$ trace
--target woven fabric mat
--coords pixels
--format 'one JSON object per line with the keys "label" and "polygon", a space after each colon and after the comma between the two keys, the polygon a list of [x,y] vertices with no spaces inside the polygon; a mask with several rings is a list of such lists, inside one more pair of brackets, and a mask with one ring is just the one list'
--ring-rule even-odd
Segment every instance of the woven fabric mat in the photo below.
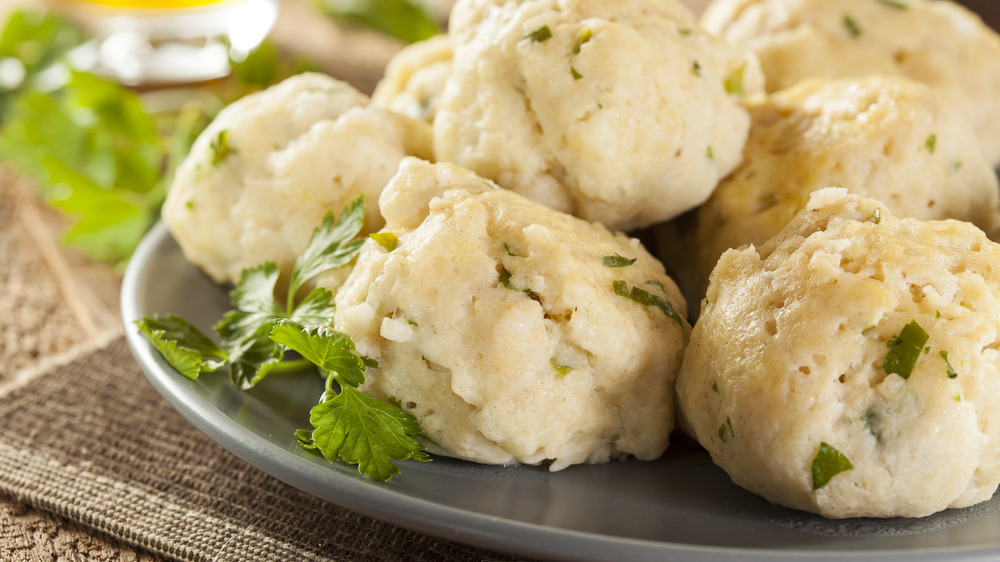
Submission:
{"label": "woven fabric mat", "polygon": [[[121,336],[75,359],[0,390],[0,491],[21,504],[38,508],[156,554],[175,559],[197,561],[232,560],[512,560],[508,556],[453,543],[395,527],[339,507],[292,488],[240,460],[211,441],[175,412],[144,379]],[[17,549],[17,541],[8,536],[8,549]]]}

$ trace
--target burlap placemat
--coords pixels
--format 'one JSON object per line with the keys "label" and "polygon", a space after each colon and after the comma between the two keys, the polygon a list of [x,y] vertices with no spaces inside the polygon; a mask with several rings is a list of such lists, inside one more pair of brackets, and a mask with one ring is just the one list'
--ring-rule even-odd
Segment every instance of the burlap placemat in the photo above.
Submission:
{"label": "burlap placemat", "polygon": [[286,485],[232,455],[204,436],[172,409],[144,379],[121,336],[71,361],[12,385],[0,386],[0,493],[156,554],[181,560],[202,561],[227,560],[512,560],[509,556],[449,542],[392,526],[333,505]]}

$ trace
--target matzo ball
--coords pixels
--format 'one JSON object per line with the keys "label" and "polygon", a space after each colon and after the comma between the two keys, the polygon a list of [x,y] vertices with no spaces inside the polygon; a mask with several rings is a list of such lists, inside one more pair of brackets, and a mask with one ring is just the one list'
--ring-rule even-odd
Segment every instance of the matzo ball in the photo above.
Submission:
{"label": "matzo ball", "polygon": [[451,41],[447,35],[439,35],[427,40],[412,44],[404,48],[391,59],[385,70],[385,75],[376,87],[372,95],[372,103],[429,123],[433,122],[440,96],[451,69],[452,61]]}
{"label": "matzo ball", "polygon": [[703,202],[721,178],[739,162],[749,123],[743,97],[763,91],[759,66],[753,57],[700,29],[692,12],[675,0],[538,0],[533,2],[462,0],[454,8],[452,19],[454,61],[433,121],[435,153],[439,160],[456,163],[543,204],[616,229],[630,230],[671,218]]}
{"label": "matzo ball", "polygon": [[369,369],[363,391],[379,399],[398,398],[404,410],[416,416],[427,435],[449,455],[489,464],[536,464],[551,461],[551,471],[579,463],[600,463],[627,454],[646,460],[662,455],[674,424],[674,382],[689,329],[683,298],[662,267],[636,240],[537,204],[458,167],[406,159],[379,201],[386,220],[382,244],[367,240],[351,275],[336,296],[335,328],[350,335],[362,353],[378,361],[378,369]]}
{"label": "matzo ball", "polygon": [[996,101],[1000,96],[1000,37],[975,14],[955,2],[940,0],[715,0],[706,10],[701,20],[706,28],[752,50],[759,58],[766,76],[768,91],[785,89],[808,77],[819,76],[831,78],[877,74],[902,75],[921,81],[939,90],[960,108],[975,128],[987,158],[993,165],[1000,165],[1000,106]]}
{"label": "matzo ball", "polygon": [[761,246],[727,251],[714,270],[702,314],[693,331],[678,382],[678,399],[687,425],[734,482],[776,503],[833,517],[919,517],[952,507],[965,507],[991,498],[1000,480],[1000,284],[1000,248],[969,222],[897,219],[882,203],[837,189],[815,191],[808,205],[779,235]]}
{"label": "matzo ball", "polygon": [[989,234],[1000,225],[1000,189],[994,170],[979,150],[977,137],[963,115],[945,99],[923,84],[905,78],[884,76],[859,79],[810,79],[750,105],[752,124],[741,165],[719,185],[708,201],[689,217],[658,230],[668,239],[680,229],[681,242],[672,239],[662,246],[676,255],[664,259],[677,268],[676,277],[689,297],[699,300],[704,294],[712,268],[725,250],[749,243],[759,245],[776,235],[806,204],[812,191],[831,186],[843,187],[856,194],[880,200],[897,216],[925,219],[953,218],[972,222]]}
{"label": "matzo ball", "polygon": [[189,261],[205,270],[216,282],[238,282],[241,270],[271,260],[287,273],[328,211],[338,212],[361,194],[366,200],[365,233],[379,229],[383,223],[376,204],[382,188],[394,174],[402,157],[409,155],[430,157],[430,133],[428,125],[382,108],[368,106],[368,97],[346,84],[321,74],[302,74],[265,90],[242,98],[223,109],[195,142],[188,156],[179,167],[163,208],[163,219]]}

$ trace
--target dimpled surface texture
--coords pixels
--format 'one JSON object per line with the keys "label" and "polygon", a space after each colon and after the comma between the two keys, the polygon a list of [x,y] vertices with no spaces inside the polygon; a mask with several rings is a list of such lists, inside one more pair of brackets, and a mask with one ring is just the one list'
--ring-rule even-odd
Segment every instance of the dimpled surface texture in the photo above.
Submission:
{"label": "dimpled surface texture", "polygon": [[[678,380],[678,396],[686,425],[734,482],[774,502],[832,517],[920,517],[951,507],[965,507],[991,498],[1000,480],[1000,409],[1000,300],[1000,247],[967,222],[897,219],[877,201],[826,188],[813,194],[807,207],[779,235],[760,247],[726,251],[712,275],[706,302],[693,333]],[[914,347],[916,362],[907,379],[882,368],[892,341],[913,321],[928,333],[925,353]],[[852,465],[815,490],[812,467],[823,442],[842,453]]]}
{"label": "dimpled surface texture", "polygon": [[[336,328],[351,335],[359,351],[378,361],[380,367],[368,370],[364,391],[380,399],[397,398],[405,410],[416,416],[427,435],[449,455],[490,464],[551,462],[552,471],[577,463],[602,463],[627,453],[648,461],[662,455],[674,424],[674,383],[689,329],[680,292],[658,263],[636,240],[537,204],[464,170],[445,164],[434,165],[410,158],[383,192],[380,204],[387,223],[384,231],[394,233],[399,243],[391,252],[373,241],[366,242],[350,277],[337,294]],[[674,304],[677,321],[656,306],[646,306],[615,293],[613,285],[620,280]],[[621,267],[604,266],[603,257],[619,255],[637,261]]]}
{"label": "dimpled surface texture", "polygon": [[995,102],[1000,96],[1000,37],[975,14],[957,3],[939,0],[837,0],[716,0],[706,9],[701,21],[706,28],[750,49],[759,56],[770,92],[781,90],[811,76],[839,77],[884,74],[905,75],[939,89],[960,108],[974,126],[988,160],[995,166],[1000,166],[1000,106]]}
{"label": "dimpled surface texture", "polygon": [[545,205],[624,231],[666,220],[705,201],[717,182],[739,162],[749,123],[742,95],[763,92],[762,76],[756,60],[721,39],[701,31],[690,11],[676,0],[542,0],[527,2],[460,0],[452,13],[453,67],[440,99],[434,123],[435,152],[438,160],[456,163]]}
{"label": "dimpled surface texture", "polygon": [[[217,282],[236,282],[242,269],[271,260],[287,273],[328,211],[337,214],[360,194],[366,197],[366,232],[377,230],[383,223],[377,207],[378,195],[405,155],[431,156],[429,126],[383,108],[369,107],[367,97],[346,84],[324,75],[311,73],[292,77],[264,91],[247,96],[224,108],[195,142],[187,158],[180,164],[163,209],[163,219],[189,261],[202,268]],[[214,148],[222,131],[228,134],[225,152]],[[334,287],[339,283],[332,277],[326,284]]]}
{"label": "dimpled surface texture", "polygon": [[1000,224],[997,175],[978,148],[978,139],[962,114],[934,91],[920,83],[900,77],[885,76],[857,79],[810,79],[751,105],[752,126],[741,165],[721,183],[706,203],[696,211],[694,223],[669,225],[666,232],[685,229],[684,242],[663,245],[675,249],[676,258],[663,257],[677,267],[676,275],[686,294],[699,300],[704,294],[709,274],[724,251],[748,243],[760,245],[779,232],[806,203],[812,191],[831,186],[847,188],[849,192],[880,200],[897,216],[924,219],[953,218],[972,222],[991,235]]}

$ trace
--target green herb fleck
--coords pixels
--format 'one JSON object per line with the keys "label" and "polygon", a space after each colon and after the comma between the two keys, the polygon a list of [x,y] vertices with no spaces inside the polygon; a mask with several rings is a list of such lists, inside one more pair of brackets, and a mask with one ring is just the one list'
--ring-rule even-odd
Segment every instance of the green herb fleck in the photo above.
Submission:
{"label": "green herb fleck", "polygon": [[875,417],[875,413],[871,411],[867,411],[862,417],[863,425],[865,429],[870,430]]}
{"label": "green herb fleck", "polygon": [[941,314],[940,311],[935,311],[935,317],[936,319],[940,319],[941,318]]}
{"label": "green herb fleck", "polygon": [[573,368],[567,366],[561,365],[556,362],[555,358],[550,358],[550,363],[554,370],[555,370],[559,377],[564,378],[573,371]]}
{"label": "green herb fleck", "polygon": [[905,3],[898,0],[876,0],[885,5],[896,9],[903,10],[908,10],[910,6]]}
{"label": "green herb fleck", "polygon": [[710,159],[714,160],[714,152],[713,148],[710,144],[706,149],[707,157]]}
{"label": "green herb fleck", "polygon": [[855,20],[849,15],[845,14],[843,17],[843,23],[849,35],[853,38],[858,38],[862,33],[862,31]]}
{"label": "green herb fleck", "polygon": [[503,247],[506,252],[507,256],[518,257],[522,257],[517,254],[513,252],[507,243],[503,243]]}
{"label": "green herb fleck", "polygon": [[957,394],[953,397],[955,402],[960,402],[962,401],[962,397],[961,394]]}
{"label": "green herb fleck", "polygon": [[735,437],[732,425],[729,417],[727,417],[724,423],[719,426],[718,433],[719,438],[724,444],[727,440],[727,431],[729,437]]}
{"label": "green herb fleck", "polygon": [[881,208],[876,208],[872,215],[865,222],[870,222],[876,224],[880,224],[882,220],[882,213]]}
{"label": "green herb fleck", "polygon": [[742,65],[735,70],[726,78],[724,83],[727,94],[731,95],[744,96],[744,75],[745,65]]}
{"label": "green herb fleck", "polygon": [[711,389],[712,388],[713,393],[719,394],[720,392],[716,381],[713,381]]}
{"label": "green herb fleck", "polygon": [[818,490],[824,486],[836,475],[840,473],[853,468],[853,465],[848,458],[835,448],[825,442],[822,442],[812,462],[811,468],[812,478],[812,490]]}
{"label": "green herb fleck", "polygon": [[688,28],[679,28],[678,31],[682,36],[687,36],[691,34],[692,33],[692,29]]}
{"label": "green herb fleck", "polygon": [[958,171],[962,169],[963,165],[962,161],[955,161],[952,165],[953,170],[957,172]]}
{"label": "green herb fleck", "polygon": [[581,49],[582,45],[590,41],[592,34],[591,30],[588,28],[584,28],[579,31],[572,53],[573,55],[579,54]]}
{"label": "green herb fleck", "polygon": [[637,257],[632,259],[621,256],[616,253],[614,256],[602,256],[602,263],[604,266],[613,268],[630,266],[637,261]]}
{"label": "green herb fleck", "polygon": [[532,42],[537,43],[543,42],[551,38],[552,34],[550,29],[546,24],[540,28],[530,33],[523,38],[526,39],[530,39]]}
{"label": "green herb fleck", "polygon": [[958,374],[953,368],[948,358],[948,351],[941,351],[940,355],[945,361],[947,377],[951,379],[957,378]]}
{"label": "green herb fleck", "polygon": [[229,129],[224,129],[219,131],[218,135],[213,139],[212,139],[210,147],[212,152],[211,164],[214,166],[218,164],[235,151],[229,143]]}
{"label": "green herb fleck", "polygon": [[698,61],[694,61],[692,67],[692,71],[695,75],[700,77],[702,73],[702,69],[700,64]]}
{"label": "green herb fleck", "polygon": [[883,368],[887,374],[895,373],[906,379],[910,376],[923,347],[929,338],[928,334],[915,320],[904,326],[899,335],[891,338],[887,343],[889,349],[883,362]]}
{"label": "green herb fleck", "polygon": [[540,302],[540,295],[529,288],[519,288],[514,286],[511,282],[511,274],[506,269],[502,269],[498,276],[498,280],[505,289],[525,293],[530,298]]}
{"label": "green herb fleck", "polygon": [[935,152],[937,138],[936,134],[932,134],[927,138],[925,142],[925,146],[928,152],[932,154]]}
{"label": "green herb fleck", "polygon": [[627,282],[623,280],[615,280],[612,284],[613,291],[618,295],[627,298],[644,306],[653,306],[659,309],[671,319],[681,326],[683,326],[683,322],[680,316],[675,310],[669,300],[657,295],[654,295],[640,288],[633,286],[630,292],[628,288]]}
{"label": "green herb fleck", "polygon": [[387,252],[391,252],[398,247],[398,238],[391,232],[385,232],[378,232],[369,234],[369,237],[383,247]]}
{"label": "green herb fleck", "polygon": [[193,200],[187,200],[185,203],[185,208],[192,210],[195,208],[195,204]]}
{"label": "green herb fleck", "polygon": [[570,66],[571,74],[574,80],[578,80],[584,77],[581,75],[573,66]]}

